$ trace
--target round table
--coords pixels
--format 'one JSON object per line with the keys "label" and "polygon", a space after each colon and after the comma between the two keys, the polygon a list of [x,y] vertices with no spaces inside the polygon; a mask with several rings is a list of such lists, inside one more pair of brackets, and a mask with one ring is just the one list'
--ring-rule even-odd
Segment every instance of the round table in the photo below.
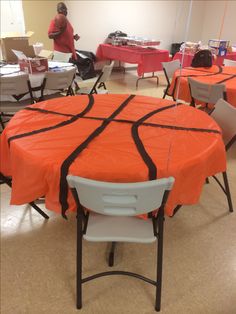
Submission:
{"label": "round table", "polygon": [[[42,73],[37,73],[29,74],[29,78],[31,86],[33,90],[33,96],[38,99],[41,95],[40,88],[43,82],[43,80],[45,76],[45,72],[40,72]],[[25,72],[20,71],[20,68],[18,64],[6,64],[0,69],[1,75],[8,76],[17,76],[25,74]],[[53,61],[49,61],[48,63],[49,67],[49,71],[55,72],[56,70],[57,72],[66,71],[71,69],[75,66],[71,63],[66,63]],[[11,96],[1,95],[1,101],[17,101]],[[50,90],[45,90],[43,95],[50,95],[54,93],[56,93],[56,91]],[[29,93],[22,98],[22,100],[28,99],[30,97]]]}
{"label": "round table", "polygon": [[226,93],[227,101],[236,108],[236,67],[230,67],[213,65],[212,67],[208,68],[192,68],[194,67],[183,68],[180,73],[180,70],[175,71],[171,84],[170,88],[168,90],[168,95],[173,96],[177,99],[177,87],[179,84],[179,91],[178,98],[187,102],[191,102],[191,98],[189,86],[188,81],[188,77],[192,77],[194,79],[203,83],[212,84],[224,84],[226,88]]}
{"label": "round table", "polygon": [[176,205],[183,204],[195,204],[198,200],[206,177],[226,170],[226,158],[224,145],[219,127],[210,116],[192,107],[182,104],[177,105],[172,101],[150,97],[121,94],[95,95],[72,96],[45,101],[32,105],[17,113],[11,120],[1,135],[1,161],[0,171],[6,176],[12,176],[12,187],[11,204],[25,204],[45,195],[45,203],[47,208],[65,215],[66,209],[75,210],[75,205],[66,181],[66,175],[71,174],[93,179],[112,182],[136,182],[171,176],[175,177],[175,183],[165,210],[167,215],[171,216]]}

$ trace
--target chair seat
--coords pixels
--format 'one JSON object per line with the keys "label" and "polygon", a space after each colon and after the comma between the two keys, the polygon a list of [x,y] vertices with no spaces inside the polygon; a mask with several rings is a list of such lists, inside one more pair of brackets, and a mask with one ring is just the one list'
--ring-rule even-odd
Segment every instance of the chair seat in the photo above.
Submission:
{"label": "chair seat", "polygon": [[20,110],[25,108],[26,106],[31,105],[30,99],[26,99],[26,100],[20,102],[2,101],[0,103],[0,112],[16,112]]}
{"label": "chair seat", "polygon": [[90,213],[86,233],[83,237],[88,241],[101,242],[128,242],[147,243],[151,243],[156,241],[156,236],[154,236],[152,224],[152,219],[143,220],[137,217],[122,217],[101,215],[101,214]]}
{"label": "chair seat", "polygon": [[[90,88],[81,88],[77,90],[77,94],[90,94],[92,89]],[[101,89],[97,89],[97,94],[108,94],[108,90],[104,89],[106,90]]]}
{"label": "chair seat", "polygon": [[66,94],[65,92],[63,96],[63,92],[58,92],[56,93],[51,94],[49,95],[45,95],[43,96],[43,100],[48,100],[56,98],[61,98],[66,96]]}

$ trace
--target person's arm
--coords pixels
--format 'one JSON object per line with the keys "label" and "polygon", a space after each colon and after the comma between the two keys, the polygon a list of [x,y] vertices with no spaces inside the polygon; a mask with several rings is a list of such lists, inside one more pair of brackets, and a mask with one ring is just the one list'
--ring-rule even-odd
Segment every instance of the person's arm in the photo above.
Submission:
{"label": "person's arm", "polygon": [[57,31],[49,33],[48,32],[48,37],[51,39],[55,39],[56,38],[64,32],[64,29],[62,29]]}
{"label": "person's arm", "polygon": [[48,36],[50,39],[54,39],[56,38],[64,32],[66,28],[66,24],[65,26],[60,28],[56,25],[55,20],[52,20],[49,27],[48,32]]}

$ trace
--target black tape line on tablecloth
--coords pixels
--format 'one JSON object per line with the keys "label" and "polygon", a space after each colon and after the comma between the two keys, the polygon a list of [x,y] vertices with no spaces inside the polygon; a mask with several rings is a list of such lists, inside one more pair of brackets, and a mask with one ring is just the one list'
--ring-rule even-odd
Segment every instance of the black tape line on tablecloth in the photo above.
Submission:
{"label": "black tape line on tablecloth", "polygon": [[10,146],[11,141],[21,138],[30,136],[41,133],[53,130],[70,124],[76,121],[80,118],[82,117],[91,110],[94,104],[94,99],[93,95],[88,95],[89,100],[88,103],[88,104],[84,110],[78,114],[74,116],[70,119],[59,123],[55,125],[40,129],[29,132],[24,133],[13,136],[8,139],[8,143]]}
{"label": "black tape line on tablecloth", "polygon": [[136,95],[130,95],[108,118],[103,121],[101,125],[94,130],[87,138],[87,139],[82,142],[64,161],[62,164],[61,168],[60,183],[59,200],[61,204],[62,208],[62,217],[67,218],[65,213],[68,208],[68,203],[67,199],[68,193],[68,186],[66,178],[70,166],[73,162],[78,156],[92,141],[95,138],[100,135],[111,122],[114,117],[118,115],[128,104],[135,96]]}
{"label": "black tape line on tablecloth", "polygon": [[199,70],[194,69],[196,68],[190,69],[192,70],[202,72],[207,72],[210,74],[205,74],[199,75],[201,74],[184,75],[180,75],[176,76],[174,84],[174,88],[173,89],[172,94],[167,93],[169,94],[168,95],[174,98],[176,88],[178,79],[182,78],[183,77],[205,77],[212,76],[220,74],[224,74],[222,72],[222,67],[220,66],[218,66],[218,71],[213,73],[210,73],[209,72],[207,71],[201,70],[203,71]]}
{"label": "black tape line on tablecloth", "polygon": [[151,112],[150,112],[138,120],[132,125],[131,132],[133,139],[138,150],[143,160],[147,166],[148,167],[149,175],[149,180],[155,180],[157,177],[157,169],[155,164],[147,152],[139,136],[138,131],[139,126],[142,125],[143,121],[144,121],[155,114],[165,110],[171,109],[176,107],[176,103],[168,106],[157,109]]}
{"label": "black tape line on tablecloth", "polygon": [[[217,130],[208,129],[202,128],[192,128],[186,127],[176,126],[165,124],[143,122],[143,123],[139,124],[143,126],[148,126],[162,128],[173,129],[183,131],[181,130],[200,132],[217,133],[221,133]],[[94,120],[103,121],[105,120],[113,122],[122,123],[134,124],[136,121],[132,120],[122,119],[112,119],[101,117],[88,116],[84,116],[79,118],[82,118],[80,119]],[[30,110],[37,111],[41,113],[49,114],[53,114],[65,116],[75,116],[77,115],[70,114],[66,114],[54,111],[38,108],[31,108],[29,107],[24,109]]]}
{"label": "black tape line on tablecloth", "polygon": [[236,75],[231,75],[231,77],[229,77],[218,82],[215,84],[220,84],[230,80],[234,78],[236,78]]}

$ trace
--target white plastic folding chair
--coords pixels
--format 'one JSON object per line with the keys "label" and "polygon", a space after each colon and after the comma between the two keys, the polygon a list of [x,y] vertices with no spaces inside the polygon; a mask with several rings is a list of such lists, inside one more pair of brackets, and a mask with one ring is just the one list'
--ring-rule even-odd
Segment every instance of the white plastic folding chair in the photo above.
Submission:
{"label": "white plastic folding chair", "polygon": [[[78,87],[77,92],[79,94],[101,94],[108,93],[108,91],[105,84],[109,79],[114,65],[114,61],[112,61],[109,65],[105,65],[102,70],[102,71],[99,76],[91,79],[80,81],[82,82],[78,82],[78,84],[85,85],[89,84],[90,86],[82,88]],[[99,89],[103,86],[103,90]]]}
{"label": "white plastic folding chair", "polygon": [[200,108],[204,109],[206,111],[211,111],[209,107],[208,106],[209,104],[214,105],[218,100],[222,98],[226,100],[226,88],[224,84],[209,84],[200,82],[190,77],[188,77],[188,81],[191,95],[191,105],[195,107],[196,107],[196,100],[200,102]]}
{"label": "white plastic folding chair", "polygon": [[[76,176],[68,175],[67,180],[77,205],[77,309],[82,308],[82,284],[93,279],[103,276],[112,275],[126,275],[136,277],[156,286],[156,298],[155,307],[156,311],[160,311],[161,301],[161,292],[162,272],[163,238],[164,208],[167,199],[174,182],[174,178],[170,177],[151,181],[134,183],[119,183],[101,182]],[[157,241],[158,244],[157,249],[157,268],[156,281],[132,272],[122,271],[110,271],[95,274],[82,279],[82,238],[89,241],[100,242],[110,242],[113,244],[117,242],[126,242],[149,243]],[[145,220],[134,216],[152,212],[157,209],[159,209],[156,215],[151,215],[152,218]],[[85,208],[91,209],[91,211],[85,210]],[[110,254],[115,254],[112,250]]]}
{"label": "white plastic folding chair", "polygon": [[72,57],[72,53],[65,53],[57,51],[55,51],[54,50],[52,59],[53,61],[64,62],[69,62],[70,58]]}
{"label": "white plastic folding chair", "polygon": [[228,59],[224,59],[223,64],[225,66],[236,67],[236,61]]}
{"label": "white plastic folding chair", "polygon": [[223,99],[219,99],[215,105],[213,110],[211,114],[211,116],[217,123],[220,126],[222,130],[222,135],[226,148],[226,150],[228,150],[236,140],[236,108],[229,103]]}
{"label": "white plastic folding chair", "polygon": [[[72,88],[72,84],[74,80],[76,72],[76,68],[72,67],[71,69],[65,69],[59,72],[46,72],[40,89],[41,93],[39,100],[38,98],[39,101],[47,99],[55,98],[65,96],[61,93],[63,92],[66,96],[70,95],[74,95],[74,92]],[[46,95],[49,91],[53,92],[52,94]]]}
{"label": "white plastic folding chair", "polygon": [[[18,111],[35,102],[34,100],[28,74],[21,74],[23,75],[7,76],[1,76],[0,79],[1,98],[0,105],[0,123],[2,128],[4,129],[4,122],[3,117],[11,117]],[[7,98],[9,100],[3,100]],[[24,98],[27,97],[27,99]]]}
{"label": "white plastic folding chair", "polygon": [[[222,99],[219,99],[215,105],[213,111],[212,110],[211,116],[217,123],[221,128],[222,132],[222,137],[225,145],[226,151],[232,146],[235,141],[236,143],[236,108],[231,105],[226,101]],[[226,171],[221,174],[223,175],[224,187],[223,185],[215,175],[212,176],[216,181],[219,185],[225,194],[227,198],[230,213],[231,212],[233,212],[233,207],[232,203],[230,190],[227,176],[227,172]]]}
{"label": "white plastic folding chair", "polygon": [[181,65],[180,60],[177,59],[169,62],[162,62],[163,69],[167,82],[167,86],[165,90],[164,91],[163,99],[167,96],[165,95],[172,96],[168,94],[168,90],[171,84],[171,82],[174,72],[181,67]]}

